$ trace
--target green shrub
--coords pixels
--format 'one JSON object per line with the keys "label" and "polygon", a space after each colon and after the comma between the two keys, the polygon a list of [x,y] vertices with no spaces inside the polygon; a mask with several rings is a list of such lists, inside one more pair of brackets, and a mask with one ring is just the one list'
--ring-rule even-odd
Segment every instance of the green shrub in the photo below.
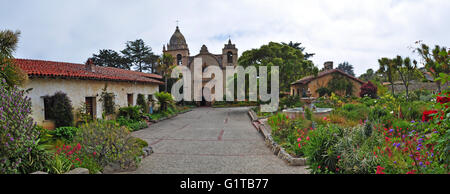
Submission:
{"label": "green shrub", "polygon": [[21,173],[25,174],[40,170],[44,167],[48,159],[48,156],[45,151],[39,148],[37,144],[39,140],[39,131],[35,129],[35,125],[30,115],[31,111],[31,103],[30,98],[26,97],[24,91],[20,90],[16,87],[12,87],[8,86],[5,80],[0,80],[0,161],[0,174],[16,174]]}
{"label": "green shrub", "polygon": [[137,121],[129,119],[126,118],[121,116],[116,120],[120,125],[121,126],[126,126],[131,131],[135,131],[149,127],[146,121]]}
{"label": "green shrub", "polygon": [[305,119],[310,120],[312,120],[312,115],[313,115],[312,111],[308,108],[306,108],[304,113],[305,117]]}
{"label": "green shrub", "polygon": [[139,155],[142,155],[142,151],[138,145],[135,138],[131,137],[129,130],[125,127],[109,122],[99,120],[83,125],[80,129],[74,142],[77,142],[84,146],[84,152],[89,155],[95,152],[96,156],[95,158],[96,162],[102,166],[112,163],[119,164],[123,168],[137,165],[140,161]]}
{"label": "green shrub", "polygon": [[332,91],[329,89],[325,87],[321,87],[316,90],[316,92],[320,95],[318,96],[322,97],[326,95],[330,96]]}
{"label": "green shrub", "polygon": [[368,116],[369,108],[363,104],[345,104],[340,108],[334,109],[332,112],[332,114],[334,114],[342,116],[349,120],[354,121],[362,121],[366,120],[367,116]]}
{"label": "green shrub", "polygon": [[373,173],[376,169],[379,163],[376,157],[372,154],[374,150],[377,146],[381,146],[383,142],[381,138],[377,136],[377,133],[372,133],[373,130],[371,124],[366,124],[365,126],[361,126],[344,130],[343,136],[339,138],[336,147],[338,154],[339,152],[337,167],[340,170],[336,170],[337,172],[347,174],[369,174]]}
{"label": "green shrub", "polygon": [[74,120],[72,103],[68,96],[64,93],[62,92],[58,92],[51,96],[46,96],[43,98],[47,100],[48,109],[47,113],[49,118],[55,122],[55,126],[57,127],[72,126]]}
{"label": "green shrub", "polygon": [[49,133],[55,136],[54,137],[63,139],[64,141],[68,142],[72,142],[74,137],[79,129],[75,127],[59,127]]}
{"label": "green shrub", "polygon": [[307,159],[309,164],[309,168],[313,174],[328,172],[336,172],[337,163],[338,161],[337,157],[340,153],[337,152],[336,145],[340,136],[342,136],[342,130],[334,125],[330,125],[326,126],[320,126],[316,129],[309,132],[309,139],[306,144],[303,148],[303,151]]}
{"label": "green shrub", "polygon": [[304,103],[303,104],[300,100],[300,96],[287,96],[282,98],[281,97],[279,105],[280,109],[285,108],[291,108],[298,107],[302,107]]}
{"label": "green shrub", "polygon": [[110,115],[115,113],[116,110],[115,103],[114,99],[116,95],[113,93],[107,92],[107,85],[105,85],[101,94],[99,101],[102,102],[103,110],[106,115]]}
{"label": "green shrub", "polygon": [[383,107],[379,106],[374,106],[376,107],[371,108],[368,115],[368,120],[373,121],[380,123],[384,123],[388,120],[390,120],[391,116],[391,115],[387,109]]}
{"label": "green shrub", "polygon": [[148,142],[146,142],[146,141],[139,138],[135,138],[136,141],[139,146],[139,147],[144,148],[149,146]]}
{"label": "green shrub", "polygon": [[136,121],[140,121],[142,118],[143,114],[140,106],[131,106],[127,107],[123,107],[119,109],[119,113],[118,116],[121,117],[122,117]]}
{"label": "green shrub", "polygon": [[149,112],[149,108],[145,99],[145,96],[142,94],[138,94],[137,97],[137,105],[141,107],[143,113],[147,113]]}
{"label": "green shrub", "polygon": [[163,111],[167,110],[167,108],[169,104],[173,104],[174,101],[172,95],[170,93],[164,92],[157,92],[159,93],[155,93],[155,96],[158,101],[159,102],[161,106],[161,110]]}

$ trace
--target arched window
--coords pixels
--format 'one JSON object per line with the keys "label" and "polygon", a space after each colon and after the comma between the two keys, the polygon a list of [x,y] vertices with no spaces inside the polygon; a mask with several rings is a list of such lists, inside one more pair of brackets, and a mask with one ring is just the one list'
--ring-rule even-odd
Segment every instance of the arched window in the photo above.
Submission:
{"label": "arched window", "polygon": [[179,54],[177,56],[177,65],[182,65],[182,56],[183,55]]}
{"label": "arched window", "polygon": [[233,63],[233,54],[230,50],[227,54],[227,62],[229,63]]}

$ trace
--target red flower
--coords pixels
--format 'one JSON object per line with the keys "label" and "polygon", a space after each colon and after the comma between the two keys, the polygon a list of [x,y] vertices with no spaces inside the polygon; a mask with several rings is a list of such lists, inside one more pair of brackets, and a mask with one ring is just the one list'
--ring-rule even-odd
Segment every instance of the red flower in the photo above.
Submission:
{"label": "red flower", "polygon": [[386,173],[382,172],[385,168],[381,167],[382,166],[377,166],[377,169],[376,174],[384,174]]}
{"label": "red flower", "polygon": [[413,170],[406,173],[407,174],[415,174],[416,170]]}
{"label": "red flower", "polygon": [[422,121],[424,122],[428,121],[432,119],[432,116],[429,115],[438,113],[437,110],[428,110],[430,111],[425,111],[423,112]]}
{"label": "red flower", "polygon": [[444,103],[450,102],[450,98],[448,97],[437,96],[436,101],[437,102],[441,104],[446,104]]}

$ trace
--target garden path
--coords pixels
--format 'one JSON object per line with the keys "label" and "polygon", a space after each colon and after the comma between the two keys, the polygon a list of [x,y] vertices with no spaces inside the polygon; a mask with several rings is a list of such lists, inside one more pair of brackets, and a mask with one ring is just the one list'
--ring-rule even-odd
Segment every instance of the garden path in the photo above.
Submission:
{"label": "garden path", "polygon": [[154,124],[148,128],[133,133],[133,136],[146,140],[153,149],[154,153],[143,160],[137,170],[129,173],[144,174],[250,174],[307,173],[306,167],[294,166],[289,166],[282,160],[276,157],[272,152],[265,144],[263,137],[258,133],[251,123],[247,113],[249,109],[245,107],[237,108],[197,108],[190,112],[176,116],[177,117]]}

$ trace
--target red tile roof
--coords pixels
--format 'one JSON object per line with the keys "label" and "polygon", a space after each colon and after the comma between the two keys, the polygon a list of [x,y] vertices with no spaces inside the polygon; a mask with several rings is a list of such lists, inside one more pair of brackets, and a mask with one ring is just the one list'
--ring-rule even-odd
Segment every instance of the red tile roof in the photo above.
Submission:
{"label": "red tile roof", "polygon": [[328,70],[320,72],[319,72],[317,76],[307,76],[303,78],[292,83],[291,85],[302,84],[306,84],[310,82],[315,79],[322,77],[326,75],[331,74],[336,72],[348,77],[362,84],[365,82],[353,76],[348,74],[341,70],[337,69],[331,69],[333,70]]}
{"label": "red tile roof", "polygon": [[30,77],[60,77],[76,79],[101,80],[116,81],[136,82],[147,83],[164,84],[165,83],[157,79],[162,79],[162,76],[154,74],[133,71],[109,67],[105,67],[97,66],[94,67],[94,73],[86,69],[86,65],[82,64],[59,62],[38,60],[22,59],[15,59],[15,64],[25,71]]}

